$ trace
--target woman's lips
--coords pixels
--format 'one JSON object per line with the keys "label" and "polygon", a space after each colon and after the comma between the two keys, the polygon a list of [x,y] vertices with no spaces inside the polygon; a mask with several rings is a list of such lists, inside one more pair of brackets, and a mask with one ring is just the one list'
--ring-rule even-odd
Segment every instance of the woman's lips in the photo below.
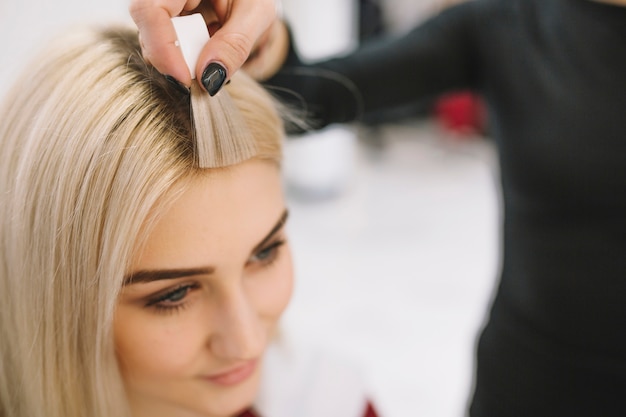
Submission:
{"label": "woman's lips", "polygon": [[222,372],[204,377],[204,379],[219,385],[226,386],[235,385],[245,380],[253,374],[256,368],[257,360],[254,359]]}

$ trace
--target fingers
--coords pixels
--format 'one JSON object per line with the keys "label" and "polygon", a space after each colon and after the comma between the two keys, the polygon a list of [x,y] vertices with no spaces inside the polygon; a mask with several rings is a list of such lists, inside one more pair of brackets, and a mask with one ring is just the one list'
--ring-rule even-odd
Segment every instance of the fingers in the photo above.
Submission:
{"label": "fingers", "polygon": [[[142,50],[145,59],[149,62],[160,72],[176,79],[187,86],[191,85],[191,77],[180,49],[177,45],[177,36],[170,19],[175,16],[197,12],[202,12],[212,33],[212,37],[202,51],[197,61],[196,72],[199,76],[199,81],[211,95],[217,93],[227,79],[243,65],[256,43],[276,19],[276,5],[274,0],[131,0],[129,11],[139,30]],[[210,16],[215,16],[217,22],[206,20]]]}
{"label": "fingers", "polygon": [[222,25],[213,35],[201,53],[196,68],[197,74],[202,74],[200,80],[209,93],[213,95],[217,93],[228,77],[238,70],[244,63],[258,39],[262,36],[274,21],[276,17],[276,6],[274,0],[213,0],[212,5],[216,15]]}
{"label": "fingers", "polygon": [[145,59],[149,62],[161,73],[173,77],[187,86],[191,85],[191,76],[187,67],[180,49],[176,44],[177,36],[170,18],[179,15],[184,8],[192,6],[200,1],[170,0],[132,0],[129,9],[131,16],[139,29],[142,51]]}
{"label": "fingers", "polygon": [[281,19],[277,18],[271,26],[259,40],[245,63],[242,67],[251,76],[258,81],[264,81],[272,77],[283,65],[288,54],[290,41],[288,31],[284,23]]}

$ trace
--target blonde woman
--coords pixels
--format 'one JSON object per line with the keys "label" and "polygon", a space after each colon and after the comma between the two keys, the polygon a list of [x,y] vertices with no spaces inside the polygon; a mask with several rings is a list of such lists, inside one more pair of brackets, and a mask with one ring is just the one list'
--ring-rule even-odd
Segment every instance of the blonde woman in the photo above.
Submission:
{"label": "blonde woman", "polygon": [[280,179],[282,124],[274,102],[260,86],[240,72],[215,98],[199,88],[190,92],[170,82],[142,59],[136,32],[125,28],[76,30],[54,43],[37,61],[33,71],[17,83],[0,111],[0,342],[0,417],[109,417],[256,416],[260,417],[307,416],[374,416],[357,375],[318,356],[284,355],[274,336],[277,323],[290,298],[293,284],[291,258],[285,228],[287,212]]}

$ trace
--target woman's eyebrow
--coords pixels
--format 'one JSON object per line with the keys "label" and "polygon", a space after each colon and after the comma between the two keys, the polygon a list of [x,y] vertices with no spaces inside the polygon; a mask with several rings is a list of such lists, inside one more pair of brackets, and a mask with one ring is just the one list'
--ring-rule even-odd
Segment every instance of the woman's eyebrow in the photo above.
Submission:
{"label": "woman's eyebrow", "polygon": [[144,283],[161,280],[172,279],[201,275],[208,275],[214,272],[214,267],[200,267],[198,268],[172,269],[154,270],[140,270],[132,273],[126,276],[123,283],[124,286],[137,283]]}
{"label": "woman's eyebrow", "polygon": [[277,222],[267,235],[261,240],[261,242],[256,245],[252,251],[254,253],[260,250],[278,231],[280,231],[285,224],[288,218],[288,214],[289,214],[286,208],[281,215],[281,216]]}
{"label": "woman's eyebrow", "polygon": [[[201,267],[197,268],[171,269],[147,270],[139,270],[128,275],[124,278],[123,285],[125,286],[138,283],[146,283],[160,280],[173,279],[202,275],[209,275],[215,272],[213,267]],[[284,225],[288,217],[288,210],[285,209],[277,222],[271,230],[253,250],[253,253],[261,249]]]}

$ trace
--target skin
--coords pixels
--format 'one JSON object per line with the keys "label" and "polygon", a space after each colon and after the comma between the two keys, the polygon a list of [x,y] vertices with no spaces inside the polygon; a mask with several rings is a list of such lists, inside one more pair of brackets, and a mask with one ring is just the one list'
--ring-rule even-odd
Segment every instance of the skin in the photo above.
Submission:
{"label": "skin", "polygon": [[290,42],[287,28],[282,20],[277,19],[259,40],[248,59],[242,68],[252,77],[258,81],[264,81],[268,79],[277,72],[279,71],[287,57]]}
{"label": "skin", "polygon": [[[187,86],[191,86],[191,77],[180,50],[175,44],[177,37],[170,19],[175,16],[199,12],[204,14],[208,25],[213,24],[212,36],[199,56],[195,74],[202,74],[209,63],[216,62],[224,66],[229,77],[235,73],[244,63],[259,40],[276,19],[276,5],[274,0],[130,0],[129,13],[138,27],[144,58],[163,74],[170,75]],[[212,17],[207,19],[207,14],[215,17],[216,23]]]}
{"label": "skin", "polygon": [[[146,242],[133,261],[118,302],[114,323],[116,352],[134,417],[221,417],[234,416],[251,405],[257,393],[263,355],[276,330],[277,323],[291,296],[293,275],[291,257],[283,225],[286,212],[278,168],[270,163],[251,160],[192,180],[191,185],[157,221]],[[176,278],[180,269],[212,268],[212,271],[186,271]],[[156,270],[170,278],[154,280]]]}

